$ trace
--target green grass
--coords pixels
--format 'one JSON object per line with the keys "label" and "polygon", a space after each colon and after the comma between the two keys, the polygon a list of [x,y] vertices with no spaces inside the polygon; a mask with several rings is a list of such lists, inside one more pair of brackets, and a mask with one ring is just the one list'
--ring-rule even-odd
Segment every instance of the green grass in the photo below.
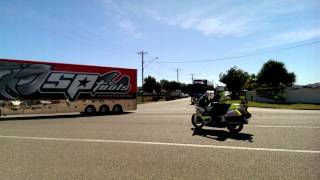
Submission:
{"label": "green grass", "polygon": [[[298,103],[290,104],[280,103],[282,104],[276,103],[271,103],[253,102],[248,102],[249,107],[257,107],[266,108],[283,109],[289,109],[306,110],[320,110],[320,104],[306,104]],[[240,103],[241,100],[229,100],[225,102],[228,103]]]}

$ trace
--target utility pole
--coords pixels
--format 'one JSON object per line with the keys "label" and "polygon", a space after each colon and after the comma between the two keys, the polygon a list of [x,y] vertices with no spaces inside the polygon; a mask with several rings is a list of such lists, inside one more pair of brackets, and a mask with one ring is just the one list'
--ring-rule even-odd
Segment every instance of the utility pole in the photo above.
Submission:
{"label": "utility pole", "polygon": [[194,78],[194,74],[189,74],[191,75],[192,83],[193,83]]}
{"label": "utility pole", "polygon": [[177,68],[176,70],[177,72],[177,82],[179,82],[179,71],[182,70]]}
{"label": "utility pole", "polygon": [[141,85],[142,93],[142,102],[144,102],[144,91],[143,87],[144,79],[144,54],[148,54],[149,53],[142,50],[142,51],[137,53],[140,55],[141,55],[141,61],[142,59],[141,63],[142,61],[141,65],[142,79],[142,87]]}

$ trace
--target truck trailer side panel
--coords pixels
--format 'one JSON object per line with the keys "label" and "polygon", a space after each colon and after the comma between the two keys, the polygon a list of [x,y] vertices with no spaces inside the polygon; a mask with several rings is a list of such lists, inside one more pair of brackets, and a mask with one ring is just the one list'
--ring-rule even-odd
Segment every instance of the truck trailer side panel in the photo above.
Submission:
{"label": "truck trailer side panel", "polygon": [[103,105],[110,110],[114,109],[116,105],[121,106],[121,110],[129,110],[136,109],[137,73],[136,69],[131,69],[108,67],[68,64],[30,61],[0,59],[0,99],[2,102],[1,114],[8,114],[35,113],[37,109],[42,109],[42,113],[69,112],[83,112],[90,103],[94,107],[95,111],[99,111]]}

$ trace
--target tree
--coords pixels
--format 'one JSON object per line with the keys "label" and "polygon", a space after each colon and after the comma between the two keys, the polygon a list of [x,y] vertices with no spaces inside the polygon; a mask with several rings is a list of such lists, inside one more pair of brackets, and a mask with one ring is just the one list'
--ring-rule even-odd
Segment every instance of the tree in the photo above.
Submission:
{"label": "tree", "polygon": [[250,77],[248,73],[240,69],[237,69],[237,67],[232,67],[224,74],[221,73],[219,77],[220,78],[220,82],[224,83],[229,91],[231,91],[233,99],[238,97],[240,92],[244,89],[245,85],[249,78]]}
{"label": "tree", "polygon": [[257,75],[257,82],[260,86],[263,85],[274,87],[281,86],[292,86],[296,79],[296,77],[294,73],[292,72],[289,73],[286,68],[284,64],[284,63],[270,59],[270,60],[265,63],[260,71]]}
{"label": "tree", "polygon": [[160,81],[161,89],[166,90],[164,91],[169,91],[170,90],[169,87],[170,87],[169,82],[168,80],[163,79],[161,80]]}
{"label": "tree", "polygon": [[191,86],[193,85],[189,84],[181,83],[181,91],[184,93],[190,93],[191,90]]}
{"label": "tree", "polygon": [[156,82],[155,90],[158,94],[161,93],[161,84],[158,82]]}
{"label": "tree", "polygon": [[169,91],[176,90],[180,90],[182,85],[181,83],[175,81],[171,81],[165,80],[164,79],[160,81],[161,87],[162,89],[168,92]]}
{"label": "tree", "polygon": [[248,90],[252,90],[256,89],[256,75],[255,74],[251,74],[245,85],[245,89]]}
{"label": "tree", "polygon": [[154,89],[155,91],[157,84],[156,79],[154,77],[150,76],[149,76],[145,78],[144,81],[143,88],[145,92],[153,92]]}
{"label": "tree", "polygon": [[182,85],[178,82],[174,81],[170,81],[169,84],[169,89],[172,90],[179,90],[182,88],[180,86]]}

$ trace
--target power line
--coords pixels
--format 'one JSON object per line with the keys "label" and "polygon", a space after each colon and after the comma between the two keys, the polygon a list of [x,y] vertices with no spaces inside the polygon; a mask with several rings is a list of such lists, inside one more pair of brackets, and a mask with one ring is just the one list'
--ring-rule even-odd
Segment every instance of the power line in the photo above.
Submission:
{"label": "power line", "polygon": [[149,66],[148,68],[154,73],[160,76],[162,76],[162,78],[168,76],[164,74],[158,71],[157,71]]}
{"label": "power line", "polygon": [[[158,73],[160,72],[156,71],[152,68],[151,67],[150,65],[156,60],[160,58],[157,57],[153,58],[150,54],[149,52],[147,55],[151,60],[146,63],[144,67],[145,69],[148,68],[150,69],[155,73],[162,76],[168,76],[163,74],[164,73]],[[181,79],[180,76],[180,74],[184,74],[185,76],[189,76],[187,75],[192,74],[187,72],[186,73],[182,71],[184,70],[180,69],[179,70],[179,75],[176,75],[180,77],[176,79],[178,80],[177,81]],[[176,73],[177,69],[173,69],[173,68],[168,66],[165,64],[161,64],[161,68],[162,67],[166,68],[171,71],[175,71]],[[157,64],[158,69],[159,68],[159,64]],[[145,62],[147,62],[146,60]]]}
{"label": "power line", "polygon": [[[81,45],[85,45],[92,48],[96,49],[100,49],[104,51],[107,49],[116,49],[122,51],[124,51],[124,47],[120,46],[120,45],[115,43],[108,40],[103,36],[93,32],[88,29],[81,27],[75,23],[66,19],[61,20],[56,18],[51,14],[47,12],[47,16],[41,16],[41,19],[37,18],[32,18],[28,16],[24,16],[26,20],[32,21],[38,24],[37,28],[38,27],[39,27],[50,33],[54,34],[56,36],[65,40],[70,40],[70,42],[75,40],[79,42],[82,42]],[[43,19],[47,22],[51,22],[49,28],[49,25],[44,25],[42,21]],[[56,27],[60,29],[64,28],[68,28],[68,31],[58,31]],[[90,34],[92,35],[94,36],[90,36]],[[77,29],[78,31],[74,30]],[[69,28],[72,27],[74,28]]]}
{"label": "power line", "polygon": [[[149,62],[145,64],[144,68],[147,68],[150,64],[156,60],[160,59],[158,58],[160,57],[154,57],[153,59],[153,57],[148,54],[150,53],[146,54],[146,55],[150,57],[150,59],[152,60],[148,61]],[[146,60],[145,62],[147,62]]]}
{"label": "power line", "polygon": [[[191,78],[192,81],[190,82],[193,82],[194,77],[200,74],[194,74],[194,72],[185,72],[185,70],[179,69],[177,73],[177,69],[175,69],[172,67],[163,63],[164,64],[155,64],[159,70],[159,66],[160,66],[169,70],[172,71],[176,72],[176,78],[177,82],[181,81],[181,79],[186,79],[187,78],[183,78],[185,76],[189,76],[189,75],[193,76]],[[160,58],[158,57],[154,57],[149,53],[147,54],[146,54],[149,60],[150,61],[143,61],[145,62],[144,66],[144,70],[149,69],[155,74],[156,74],[163,77],[167,77],[168,74],[160,73],[160,72],[155,70],[155,69],[151,67],[152,63],[156,62],[154,61]],[[182,75],[182,78],[181,77],[181,73]],[[146,63],[147,62],[149,63]]]}
{"label": "power line", "polygon": [[[87,35],[92,34],[90,35],[97,37],[92,39],[89,38],[87,38],[91,36],[84,37],[84,36],[81,37],[88,39],[92,41],[95,41],[105,45],[111,46],[111,48],[116,48],[123,49],[123,47],[117,43],[111,41],[107,39],[103,36],[94,32],[89,30],[89,29],[82,26],[80,26],[72,21],[71,21],[66,18],[63,19],[63,20],[53,17],[53,15],[48,12],[47,13],[49,16],[49,18],[52,18],[56,20],[56,23],[66,27],[68,26],[70,30],[76,33],[83,35]],[[76,31],[73,29],[77,29],[78,31]],[[79,31],[81,31],[84,33],[78,32]],[[62,23],[63,21],[67,23]],[[70,28],[71,27],[73,28]]]}
{"label": "power line", "polygon": [[[56,25],[57,24],[61,26],[68,27],[69,27],[68,30],[70,30],[74,32],[74,33],[71,32],[72,34],[77,33],[83,35],[89,35],[90,34],[96,37],[96,38],[90,40],[94,41],[99,42],[106,45],[111,46],[114,48],[124,49],[123,48],[120,44],[111,41],[100,34],[97,33],[90,30],[89,29],[89,28],[81,26],[76,23],[68,18],[62,18],[64,19],[58,18],[57,18],[55,14],[52,13],[47,11],[46,13],[42,12],[42,14],[41,18],[47,21],[48,22],[54,22],[51,20],[54,20]],[[78,31],[82,31],[82,33],[80,32]]]}
{"label": "power line", "polygon": [[298,48],[306,46],[310,46],[315,44],[319,44],[320,42],[320,40],[316,40],[318,41],[315,41],[308,43],[301,44],[289,47],[276,49],[277,50],[263,51],[265,52],[252,53],[243,55],[227,57],[223,58],[207,59],[198,60],[180,61],[156,61],[153,63],[158,63],[162,64],[169,63],[200,63],[207,62],[218,61],[229,60],[238,59],[246,57],[261,55],[266,54],[277,52],[279,52],[292,49]]}

